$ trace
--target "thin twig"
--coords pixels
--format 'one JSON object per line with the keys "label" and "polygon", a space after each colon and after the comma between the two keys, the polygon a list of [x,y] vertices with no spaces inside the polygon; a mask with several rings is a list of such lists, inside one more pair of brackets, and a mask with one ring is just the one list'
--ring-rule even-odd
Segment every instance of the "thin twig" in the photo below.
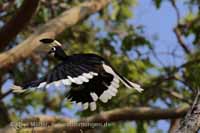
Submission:
{"label": "thin twig", "polygon": [[187,46],[187,45],[184,41],[180,31],[177,25],[174,29],[175,34],[179,43],[183,49],[187,54],[190,54],[191,53],[188,47]]}
{"label": "thin twig", "polygon": [[5,93],[0,95],[0,100],[1,100],[7,96],[12,93],[12,90],[10,90],[6,92]]}
{"label": "thin twig", "polygon": [[181,46],[186,53],[189,54],[191,53],[189,49],[184,41],[182,37],[182,35],[179,29],[180,21],[181,18],[180,11],[179,11],[177,6],[175,0],[170,0],[171,3],[173,8],[174,8],[175,12],[176,12],[177,20],[177,25],[174,29],[174,31],[176,35],[178,41]]}

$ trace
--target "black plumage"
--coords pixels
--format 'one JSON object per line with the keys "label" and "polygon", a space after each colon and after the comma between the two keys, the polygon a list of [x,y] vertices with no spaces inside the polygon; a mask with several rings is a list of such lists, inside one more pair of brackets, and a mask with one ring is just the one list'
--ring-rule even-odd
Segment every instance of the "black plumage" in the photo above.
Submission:
{"label": "black plumage", "polygon": [[76,101],[79,105],[83,105],[83,109],[87,109],[89,106],[91,110],[96,110],[96,101],[99,100],[105,103],[112,97],[116,95],[120,80],[126,87],[130,88],[134,88],[139,91],[143,91],[138,84],[133,83],[122,76],[111,66],[109,62],[100,56],[93,54],[82,54],[66,55],[60,43],[55,40],[51,39],[42,39],[41,42],[45,44],[49,44],[51,46],[51,50],[48,53],[53,55],[56,59],[61,62],[53,68],[45,77],[39,80],[34,81],[25,85],[20,89],[16,87],[13,87],[13,92],[19,93],[23,92],[28,88],[32,87],[39,88],[47,88],[53,84],[58,87],[61,84],[70,87],[69,92],[65,95],[73,101]]}

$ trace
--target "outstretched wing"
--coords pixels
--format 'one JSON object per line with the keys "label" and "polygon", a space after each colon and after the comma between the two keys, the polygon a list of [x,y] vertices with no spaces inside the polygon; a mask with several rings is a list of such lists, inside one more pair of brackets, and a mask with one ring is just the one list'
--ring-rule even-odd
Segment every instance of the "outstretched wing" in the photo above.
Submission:
{"label": "outstretched wing", "polygon": [[96,101],[99,100],[105,103],[114,96],[116,96],[118,90],[117,89],[119,86],[119,81],[121,81],[126,87],[130,88],[134,88],[139,91],[142,91],[142,87],[141,89],[139,85],[133,83],[122,76],[113,69],[109,63],[102,58],[96,55],[90,54],[77,54],[79,55],[74,55],[70,56],[63,62],[59,64],[47,74],[47,76],[42,80],[38,81],[33,85],[37,88],[47,88],[51,86],[52,85],[58,88],[61,84],[62,85],[68,86],[69,90],[68,94],[67,94],[69,98],[78,103],[78,105],[84,106],[83,107],[83,109],[87,109],[89,106],[91,110],[96,110]]}
{"label": "outstretched wing", "polygon": [[46,83],[48,84],[47,88],[50,84],[54,84],[55,86],[59,86],[59,84],[69,85],[74,84],[81,85],[81,84],[89,82],[94,77],[99,75],[100,72],[101,74],[102,68],[102,60],[99,58],[91,56],[86,57],[78,55],[73,55],[75,56],[70,56],[67,60],[57,65],[47,76]]}
{"label": "outstretched wing", "polygon": [[48,72],[46,76],[40,79],[24,84],[19,90],[19,87],[15,87],[13,88],[13,92],[18,93],[24,92],[30,88],[39,89],[44,88],[48,88],[53,85],[57,87],[63,84],[66,86],[70,86],[73,84],[81,85],[81,84],[89,82],[94,76],[98,76],[99,71],[101,71],[99,67],[101,63],[102,59],[99,57],[95,55],[91,54],[76,54],[78,55],[73,55],[71,56],[63,62],[54,67],[50,72]]}

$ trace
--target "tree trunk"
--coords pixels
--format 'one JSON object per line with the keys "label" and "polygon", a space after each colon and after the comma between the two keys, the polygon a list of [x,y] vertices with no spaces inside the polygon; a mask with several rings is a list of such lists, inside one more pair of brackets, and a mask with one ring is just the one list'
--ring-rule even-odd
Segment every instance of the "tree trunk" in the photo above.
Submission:
{"label": "tree trunk", "polygon": [[200,91],[198,88],[198,92],[194,101],[193,104],[192,108],[189,110],[184,119],[180,121],[180,125],[175,132],[176,133],[195,133],[199,130],[200,126]]}

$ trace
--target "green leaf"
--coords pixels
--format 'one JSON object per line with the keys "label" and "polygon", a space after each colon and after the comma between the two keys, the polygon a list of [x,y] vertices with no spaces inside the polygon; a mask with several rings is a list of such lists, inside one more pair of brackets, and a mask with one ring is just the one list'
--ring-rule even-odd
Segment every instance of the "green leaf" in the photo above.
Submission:
{"label": "green leaf", "polygon": [[123,39],[122,44],[122,50],[125,51],[129,51],[134,47],[145,46],[145,45],[149,47],[150,48],[152,48],[152,46],[150,42],[145,38],[141,36],[133,35],[132,34],[127,36]]}
{"label": "green leaf", "polygon": [[147,133],[147,126],[145,122],[143,121],[137,121],[137,133]]}
{"label": "green leaf", "polygon": [[16,0],[15,2],[18,9],[20,7],[23,1],[24,0]]}
{"label": "green leaf", "polygon": [[122,5],[119,10],[118,17],[117,15],[118,20],[122,21],[132,17],[133,16],[132,12],[129,8],[129,6]]}
{"label": "green leaf", "polygon": [[119,3],[118,5],[117,1],[113,1],[115,2],[112,2],[113,10],[112,11],[111,18],[112,20],[116,20],[117,16],[118,13],[120,8],[119,7]]}

